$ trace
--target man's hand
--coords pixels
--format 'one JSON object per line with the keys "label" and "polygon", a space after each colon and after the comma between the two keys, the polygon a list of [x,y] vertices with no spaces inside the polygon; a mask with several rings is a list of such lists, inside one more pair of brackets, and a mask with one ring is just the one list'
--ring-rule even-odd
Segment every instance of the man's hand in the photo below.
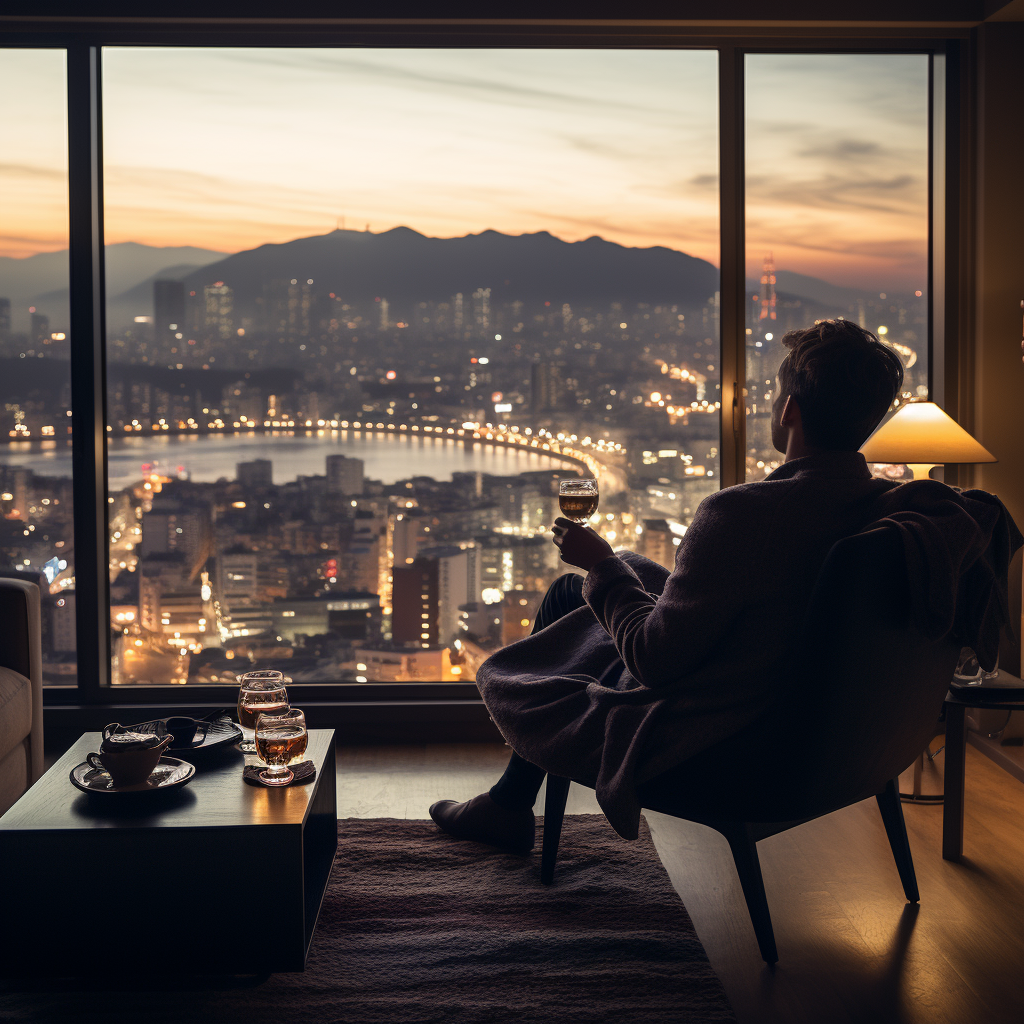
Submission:
{"label": "man's hand", "polygon": [[585,528],[566,519],[559,517],[552,528],[554,536],[553,542],[560,550],[561,560],[589,572],[596,563],[614,554],[611,546],[595,531],[589,527]]}

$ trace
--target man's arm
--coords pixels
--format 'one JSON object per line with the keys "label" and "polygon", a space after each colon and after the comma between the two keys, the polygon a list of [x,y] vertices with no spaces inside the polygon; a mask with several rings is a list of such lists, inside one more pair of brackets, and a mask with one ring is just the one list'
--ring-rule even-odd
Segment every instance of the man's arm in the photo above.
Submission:
{"label": "man's arm", "polygon": [[701,504],[678,550],[675,568],[659,598],[648,594],[637,576],[622,559],[606,556],[592,563],[582,591],[586,600],[612,638],[631,675],[649,688],[673,683],[721,651],[722,640],[738,614],[758,601],[756,582],[770,523],[755,521],[748,489],[717,492]]}

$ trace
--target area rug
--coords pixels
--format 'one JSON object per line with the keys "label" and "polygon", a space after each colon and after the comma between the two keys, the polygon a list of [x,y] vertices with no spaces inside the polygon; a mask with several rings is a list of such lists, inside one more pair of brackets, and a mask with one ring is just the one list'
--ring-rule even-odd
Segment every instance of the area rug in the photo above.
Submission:
{"label": "area rug", "polygon": [[[720,983],[658,857],[645,824],[636,843],[619,839],[600,814],[567,817],[553,887],[539,884],[540,847],[527,859],[444,836],[429,820],[350,819],[339,822],[339,850],[305,972],[258,978],[118,979],[115,991],[110,981],[0,982],[0,1020],[54,1024],[141,1022],[240,1024],[477,1024],[567,1022],[630,1024],[735,1021]],[[256,964],[265,937],[227,932],[226,942],[251,943]]]}

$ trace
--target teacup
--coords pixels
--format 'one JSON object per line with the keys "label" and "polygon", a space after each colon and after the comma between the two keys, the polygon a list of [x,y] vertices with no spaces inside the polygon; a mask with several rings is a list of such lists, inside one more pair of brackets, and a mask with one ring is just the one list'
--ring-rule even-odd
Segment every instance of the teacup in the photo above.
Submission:
{"label": "teacup", "polygon": [[109,773],[115,787],[121,788],[137,785],[146,781],[156,766],[171,740],[171,735],[166,735],[155,744],[144,746],[132,746],[125,743],[125,749],[112,749],[107,736],[98,754],[94,752],[87,755],[87,761],[94,768],[105,770]]}
{"label": "teacup", "polygon": [[166,719],[167,728],[171,734],[171,747],[176,748],[188,748],[192,747],[198,727],[201,724],[192,718],[181,716],[175,716]]}

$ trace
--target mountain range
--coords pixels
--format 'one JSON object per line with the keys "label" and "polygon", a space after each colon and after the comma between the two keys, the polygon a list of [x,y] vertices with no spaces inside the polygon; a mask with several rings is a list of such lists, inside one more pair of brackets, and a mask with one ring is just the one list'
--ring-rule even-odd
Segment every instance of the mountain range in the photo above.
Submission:
{"label": "mountain range", "polygon": [[489,288],[492,305],[518,300],[531,304],[545,302],[605,308],[613,301],[632,307],[636,302],[701,304],[707,301],[717,287],[718,272],[711,263],[665,247],[630,248],[596,237],[569,243],[545,232],[509,236],[492,230],[455,238],[432,238],[401,226],[381,233],[338,230],[281,244],[268,244],[230,256],[185,278],[190,288],[202,287],[213,275],[233,288],[236,307],[244,311],[253,309],[265,283],[276,280],[314,281],[316,292],[334,292],[347,301],[362,304],[383,296],[398,310],[422,301],[448,301],[460,291],[468,304],[476,288]]}
{"label": "mountain range", "polygon": [[[545,232],[509,236],[492,230],[456,238],[432,238],[402,226],[381,233],[339,230],[278,244],[267,244],[231,255],[193,247],[152,247],[133,242],[107,246],[108,327],[115,331],[130,325],[136,316],[152,315],[152,283],[159,278],[183,279],[188,289],[198,291],[214,281],[223,281],[233,288],[236,311],[251,316],[267,282],[313,280],[315,292],[332,292],[357,305],[387,297],[395,313],[420,301],[447,301],[461,291],[468,311],[476,288],[491,288],[491,305],[520,300],[534,306],[542,302],[605,309],[614,301],[628,309],[639,302],[701,306],[718,289],[718,270],[711,263],[667,247],[631,248],[596,237],[569,243]],[[27,330],[30,304],[49,317],[54,328],[67,324],[67,250],[20,259],[0,258],[0,296],[11,298],[13,330]],[[864,293],[782,269],[777,274],[779,292],[845,310]]]}
{"label": "mountain range", "polygon": [[[152,281],[162,276],[180,276],[223,258],[225,253],[193,247],[154,247],[132,242],[111,244],[106,247],[106,271],[108,302],[108,319],[113,323],[139,315],[152,315]],[[13,331],[27,331],[29,326],[29,306],[35,305],[39,311],[49,317],[54,327],[66,327],[68,320],[68,253],[67,249],[23,258],[0,257],[0,296],[11,300]],[[180,275],[175,275],[172,270],[181,270]]]}

